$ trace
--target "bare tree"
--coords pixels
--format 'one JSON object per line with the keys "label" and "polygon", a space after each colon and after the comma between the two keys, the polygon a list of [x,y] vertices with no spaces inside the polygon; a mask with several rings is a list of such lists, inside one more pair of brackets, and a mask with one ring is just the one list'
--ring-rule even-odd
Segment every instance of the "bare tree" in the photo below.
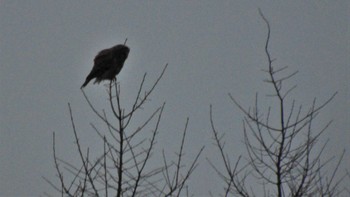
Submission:
{"label": "bare tree", "polygon": [[[280,197],[289,196],[295,197],[302,196],[338,196],[347,191],[339,185],[343,179],[350,177],[346,175],[335,178],[344,155],[344,151],[335,163],[331,173],[326,174],[329,164],[334,158],[323,160],[322,156],[326,147],[327,142],[323,144],[318,143],[320,137],[330,125],[332,120],[322,126],[324,127],[316,132],[313,127],[314,123],[321,110],[333,100],[337,92],[332,95],[323,103],[317,105],[316,98],[308,109],[301,105],[297,106],[296,101],[290,98],[289,94],[296,86],[288,87],[286,81],[294,76],[298,72],[286,73],[287,67],[279,67],[274,64],[274,60],[271,56],[269,49],[270,35],[270,24],[259,9],[260,15],[267,27],[267,36],[265,44],[265,53],[267,57],[267,69],[263,71],[267,74],[266,82],[273,87],[273,94],[268,95],[275,103],[274,107],[269,107],[265,114],[260,110],[258,94],[256,94],[254,107],[246,109],[230,93],[229,96],[234,105],[238,107],[245,116],[243,122],[244,143],[247,151],[247,157],[239,156],[235,163],[229,157],[230,153],[225,150],[225,142],[221,134],[215,127],[213,118],[212,107],[210,107],[210,119],[215,143],[221,156],[222,162],[224,166],[224,170],[220,170],[219,166],[208,160],[225,184],[224,196],[234,195],[235,196],[276,196]],[[276,119],[271,117],[278,117],[276,125]]]}
{"label": "bare tree", "polygon": [[[168,65],[166,65],[157,79],[153,84],[150,89],[144,92],[144,88],[146,73],[142,79],[137,94],[128,112],[121,99],[121,89],[117,81],[111,81],[107,90],[112,117],[108,116],[104,110],[100,111],[96,109],[83,90],[82,91],[86,100],[93,111],[96,115],[107,127],[107,131],[102,131],[93,124],[90,125],[98,135],[103,144],[100,150],[104,150],[102,154],[92,159],[88,147],[85,151],[79,139],[78,130],[76,127],[71,106],[68,103],[72,127],[75,139],[77,149],[77,153],[81,164],[77,166],[58,157],[55,145],[55,134],[53,134],[53,154],[56,172],[60,184],[56,185],[45,177],[44,179],[63,196],[115,196],[119,197],[124,196],[178,196],[188,194],[187,181],[198,164],[198,159],[204,147],[200,149],[195,157],[188,166],[183,162],[184,156],[185,137],[187,132],[188,123],[187,119],[183,133],[175,159],[169,159],[163,152],[162,159],[158,162],[158,166],[150,165],[154,151],[157,136],[165,103],[154,110],[148,118],[135,129],[129,127],[136,113],[140,111],[148,101],[151,94],[162,77]],[[143,137],[148,130],[149,137]],[[154,128],[149,128],[152,123]]]}

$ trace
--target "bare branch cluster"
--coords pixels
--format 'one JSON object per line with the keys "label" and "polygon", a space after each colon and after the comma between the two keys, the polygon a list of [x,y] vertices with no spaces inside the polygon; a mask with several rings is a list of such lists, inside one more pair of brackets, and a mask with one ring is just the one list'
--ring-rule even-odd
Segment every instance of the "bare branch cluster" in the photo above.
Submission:
{"label": "bare branch cluster", "polygon": [[[337,196],[344,191],[339,188],[340,183],[346,176],[346,175],[338,179],[335,178],[344,154],[344,151],[329,176],[325,174],[325,167],[333,158],[324,161],[321,157],[327,144],[319,145],[317,143],[320,137],[329,126],[331,121],[327,123],[317,132],[312,126],[315,119],[323,108],[337,95],[336,91],[328,100],[318,105],[315,98],[311,106],[306,110],[302,105],[296,106],[295,100],[292,100],[291,105],[287,105],[288,94],[297,86],[289,88],[284,88],[283,84],[297,73],[297,71],[290,74],[283,74],[287,67],[279,68],[273,64],[275,59],[272,59],[269,51],[270,33],[270,24],[259,9],[260,15],[264,21],[268,29],[265,45],[265,53],[267,57],[268,69],[263,71],[267,72],[268,77],[265,81],[273,87],[273,94],[267,95],[275,99],[276,106],[273,111],[270,106],[265,114],[258,109],[262,108],[258,105],[258,96],[256,93],[255,104],[252,110],[244,108],[230,93],[229,96],[234,105],[237,106],[244,115],[243,125],[244,141],[248,155],[244,164],[241,161],[241,155],[233,165],[224,149],[225,142],[220,134],[214,126],[212,110],[210,110],[210,119],[214,136],[215,143],[218,147],[225,170],[221,171],[213,164],[211,164],[226,184],[224,197],[232,194],[235,196],[290,196],[294,197],[301,196]],[[248,178],[252,176],[254,181],[253,185],[258,185],[262,186],[260,191],[252,187],[248,187],[249,183]],[[277,121],[271,118],[273,114],[278,116],[277,120],[278,124],[273,124]]]}
{"label": "bare branch cluster", "polygon": [[[165,103],[153,111],[149,117],[134,130],[129,127],[137,111],[141,110],[147,101],[165,72],[167,64],[149,90],[144,91],[146,73],[143,77],[136,96],[130,110],[126,111],[121,100],[121,90],[120,86],[116,81],[112,81],[107,88],[110,106],[113,115],[110,119],[104,110],[101,112],[95,108],[83,90],[84,97],[95,114],[104,122],[107,127],[107,132],[100,131],[93,123],[91,126],[98,135],[103,144],[103,153],[96,158],[92,159],[88,149],[84,151],[78,135],[74,120],[71,106],[68,104],[75,141],[81,165],[76,166],[56,156],[55,135],[53,135],[53,149],[55,166],[60,185],[56,185],[47,179],[44,179],[63,196],[140,196],[179,196],[186,189],[188,195],[187,181],[198,164],[198,159],[204,148],[202,148],[190,164],[186,165],[183,161],[185,138],[187,132],[188,118],[184,129],[182,139],[176,159],[169,161],[163,151],[163,162],[159,162],[159,166],[149,165],[153,154],[160,123],[164,108]],[[142,137],[148,131],[150,137]],[[149,128],[153,121],[153,129]],[[67,180],[70,175],[71,180]],[[64,176],[67,172],[68,176]]]}

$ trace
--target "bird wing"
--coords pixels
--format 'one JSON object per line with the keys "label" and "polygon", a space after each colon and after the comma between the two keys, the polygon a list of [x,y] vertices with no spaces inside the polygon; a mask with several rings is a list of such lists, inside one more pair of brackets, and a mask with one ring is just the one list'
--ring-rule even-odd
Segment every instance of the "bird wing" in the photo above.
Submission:
{"label": "bird wing", "polygon": [[113,62],[113,57],[111,49],[104,49],[98,53],[94,59],[94,65],[92,70],[91,73],[97,73],[95,74],[102,72],[106,71],[106,70],[110,69],[111,66]]}
{"label": "bird wing", "polygon": [[113,58],[112,50],[110,49],[105,49],[101,51],[96,55],[96,57],[94,59],[94,63],[95,67],[97,65],[102,66],[106,64],[104,63],[108,63],[112,62]]}
{"label": "bird wing", "polygon": [[87,75],[86,81],[89,81],[94,78],[97,77],[101,76],[103,73],[110,69],[111,66],[113,62],[113,58],[111,49],[104,49],[98,53],[94,59],[94,65],[91,71],[88,76]]}

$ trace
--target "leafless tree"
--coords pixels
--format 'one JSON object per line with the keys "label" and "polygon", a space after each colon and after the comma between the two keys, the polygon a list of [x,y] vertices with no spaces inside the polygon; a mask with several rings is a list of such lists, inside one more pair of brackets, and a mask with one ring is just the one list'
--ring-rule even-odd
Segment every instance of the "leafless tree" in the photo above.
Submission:
{"label": "leafless tree", "polygon": [[[293,77],[298,72],[286,73],[288,67],[280,67],[276,66],[269,50],[270,34],[270,24],[259,9],[260,15],[267,27],[267,34],[264,51],[267,57],[267,69],[263,71],[267,74],[266,82],[273,87],[273,93],[267,96],[276,104],[264,113],[260,110],[258,95],[256,93],[255,103],[252,108],[244,108],[230,93],[229,96],[234,105],[244,114],[243,126],[244,142],[247,152],[247,156],[240,155],[234,163],[229,156],[233,154],[225,149],[225,142],[222,134],[216,129],[213,118],[212,107],[210,107],[210,119],[215,143],[221,156],[221,160],[224,166],[223,171],[218,164],[208,161],[225,183],[225,187],[224,196],[275,196],[282,197],[289,196],[293,197],[306,196],[339,196],[345,193],[349,194],[349,190],[340,185],[343,180],[349,178],[349,174],[342,176],[336,176],[343,158],[344,150],[339,159],[336,159],[334,167],[330,173],[326,173],[329,168],[330,163],[334,158],[324,160],[322,156],[326,147],[327,142],[323,144],[318,143],[321,136],[330,125],[331,121],[323,125],[322,129],[316,131],[313,127],[315,121],[322,109],[332,101],[337,92],[330,96],[328,100],[318,105],[315,98],[308,110],[303,105],[297,106],[296,101],[290,98],[290,93],[296,86],[288,87],[287,80]],[[276,119],[271,117],[277,117],[277,125]]]}
{"label": "leafless tree", "polygon": [[[187,181],[198,164],[198,159],[202,152],[204,147],[202,147],[192,161],[188,164],[184,163],[184,153],[185,139],[187,131],[188,118],[183,131],[182,139],[179,143],[179,150],[175,152],[177,156],[173,159],[168,158],[163,151],[160,162],[158,162],[158,166],[150,165],[154,151],[157,137],[165,103],[153,111],[149,117],[135,129],[130,128],[131,123],[135,118],[136,112],[139,114],[162,77],[168,65],[166,65],[157,79],[150,88],[146,92],[144,88],[146,73],[143,77],[138,90],[137,95],[134,100],[132,106],[125,106],[122,101],[121,96],[121,88],[117,81],[111,81],[107,90],[112,117],[108,116],[104,110],[100,111],[96,109],[84,91],[82,91],[88,104],[96,115],[107,127],[107,131],[102,131],[93,124],[91,124],[92,129],[98,134],[99,138],[103,143],[102,154],[95,158],[91,158],[88,147],[85,151],[79,139],[78,129],[76,128],[71,105],[69,103],[69,112],[77,150],[77,155],[81,164],[77,166],[68,161],[64,160],[57,156],[55,144],[55,133],[53,136],[53,154],[55,167],[59,181],[59,185],[55,184],[51,180],[44,178],[49,184],[64,196],[115,196],[119,197],[124,196],[172,196],[189,195],[188,190]],[[149,136],[145,137],[147,132],[148,130]],[[154,128],[149,128],[152,123]],[[125,109],[129,107],[129,112]]]}

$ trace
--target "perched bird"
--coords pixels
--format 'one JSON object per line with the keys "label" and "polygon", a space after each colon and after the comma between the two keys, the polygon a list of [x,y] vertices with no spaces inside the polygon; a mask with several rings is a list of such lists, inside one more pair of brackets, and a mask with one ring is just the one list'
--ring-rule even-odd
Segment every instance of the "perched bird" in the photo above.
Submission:
{"label": "perched bird", "polygon": [[128,56],[130,49],[125,45],[117,45],[110,48],[100,51],[94,59],[94,65],[89,75],[87,76],[85,81],[81,88],[85,87],[91,80],[95,78],[95,82],[93,83],[99,83],[103,80],[114,80],[116,76],[121,70],[124,64],[124,63]]}

